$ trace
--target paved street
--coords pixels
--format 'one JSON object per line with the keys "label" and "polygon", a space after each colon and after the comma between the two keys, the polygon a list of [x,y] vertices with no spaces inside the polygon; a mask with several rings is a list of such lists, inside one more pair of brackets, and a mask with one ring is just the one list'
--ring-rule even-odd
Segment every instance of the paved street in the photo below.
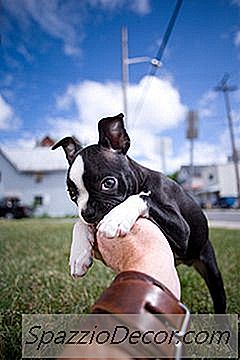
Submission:
{"label": "paved street", "polygon": [[212,209],[210,210],[204,210],[205,214],[206,214],[209,221],[210,226],[213,227],[220,227],[240,229],[240,210],[226,209]]}

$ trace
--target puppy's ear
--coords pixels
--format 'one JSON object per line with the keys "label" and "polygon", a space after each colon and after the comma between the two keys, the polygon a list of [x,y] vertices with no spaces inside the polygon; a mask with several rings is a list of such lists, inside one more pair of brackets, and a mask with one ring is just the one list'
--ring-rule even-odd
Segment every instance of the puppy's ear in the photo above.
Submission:
{"label": "puppy's ear", "polygon": [[130,146],[130,139],[124,127],[123,119],[124,115],[121,113],[116,116],[104,118],[100,120],[98,124],[99,138],[99,145],[103,146],[103,147],[115,150],[121,153],[126,154]]}
{"label": "puppy's ear", "polygon": [[54,150],[59,147],[62,146],[66,155],[69,165],[70,164],[73,162],[73,158],[74,159],[77,152],[82,149],[82,147],[80,143],[75,138],[71,137],[65,137],[56,143],[52,146],[52,150]]}

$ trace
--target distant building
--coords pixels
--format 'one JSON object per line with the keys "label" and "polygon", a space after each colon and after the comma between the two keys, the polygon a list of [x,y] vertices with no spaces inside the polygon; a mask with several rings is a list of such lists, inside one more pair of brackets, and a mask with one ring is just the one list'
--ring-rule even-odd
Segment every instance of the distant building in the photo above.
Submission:
{"label": "distant building", "polygon": [[52,146],[55,142],[55,140],[51,138],[51,137],[47,135],[48,136],[46,136],[42,139],[39,141],[38,140],[36,146],[48,147]]}
{"label": "distant building", "polygon": [[39,142],[36,147],[32,149],[24,148],[20,148],[0,147],[0,197],[9,196],[19,197],[22,202],[28,205],[36,204],[37,208],[36,213],[40,215],[47,214],[50,216],[59,216],[72,215],[76,214],[76,206],[69,200],[66,190],[66,181],[67,161],[62,150],[58,149],[52,152],[50,148],[54,141],[50,137],[46,137]]}
{"label": "distant building", "polygon": [[[190,166],[182,166],[178,174],[177,180],[187,191],[191,191],[199,201],[201,203],[207,204],[210,206],[214,204],[219,198],[226,197],[237,197],[237,190],[234,166],[233,162],[229,161],[228,163],[220,165],[216,165],[196,166],[193,167],[193,175],[191,179],[191,171]],[[240,170],[240,164],[239,166],[239,172]]]}

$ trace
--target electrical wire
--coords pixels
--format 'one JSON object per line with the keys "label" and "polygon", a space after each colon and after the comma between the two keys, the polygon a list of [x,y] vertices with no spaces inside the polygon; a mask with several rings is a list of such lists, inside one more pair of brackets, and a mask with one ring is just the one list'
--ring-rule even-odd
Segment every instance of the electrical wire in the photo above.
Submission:
{"label": "electrical wire", "polygon": [[[167,28],[165,32],[160,46],[156,56],[155,59],[157,60],[158,64],[161,63],[161,60],[163,56],[164,52],[165,49],[171,34],[176,20],[180,10],[183,0],[177,0],[174,10],[168,24]],[[156,73],[159,66],[152,64],[146,82],[143,87],[142,93],[136,105],[134,113],[133,125],[132,126],[134,127],[135,120],[137,117],[137,112],[139,117],[140,116],[144,104],[146,100],[146,96],[148,88],[149,88],[151,83],[152,83],[153,77]]]}

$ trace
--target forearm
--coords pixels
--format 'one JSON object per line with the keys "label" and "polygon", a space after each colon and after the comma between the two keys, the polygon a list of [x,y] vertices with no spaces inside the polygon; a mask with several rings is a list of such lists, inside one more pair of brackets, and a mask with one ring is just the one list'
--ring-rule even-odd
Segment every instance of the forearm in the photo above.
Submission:
{"label": "forearm", "polygon": [[[152,277],[161,282],[180,300],[180,284],[174,264],[174,260],[172,252],[167,240],[163,234],[157,226],[147,219],[139,218],[134,226],[128,235],[114,239],[104,238],[98,239],[98,244],[102,257],[107,260],[108,266],[118,273],[131,270],[142,272]],[[109,253],[109,248],[113,254],[117,252],[117,256],[112,257]]]}

